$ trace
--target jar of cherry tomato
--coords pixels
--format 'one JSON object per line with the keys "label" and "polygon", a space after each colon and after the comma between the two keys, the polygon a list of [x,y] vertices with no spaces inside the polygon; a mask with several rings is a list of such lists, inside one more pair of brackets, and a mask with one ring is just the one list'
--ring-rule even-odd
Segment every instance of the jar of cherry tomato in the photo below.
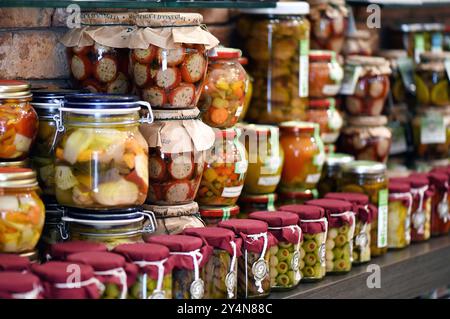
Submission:
{"label": "jar of cherry tomato", "polygon": [[339,132],[343,125],[343,119],[340,113],[335,106],[335,98],[328,98],[326,99],[309,99],[309,106],[306,112],[306,120],[309,122],[313,122],[319,124],[320,130],[320,134],[321,138],[325,144],[332,144],[336,142],[339,136]]}
{"label": "jar of cherry tomato", "polygon": [[320,98],[333,97],[339,93],[341,82],[343,78],[343,69],[336,60],[336,54],[332,51],[327,51],[311,50],[309,54],[309,97],[316,98]]}

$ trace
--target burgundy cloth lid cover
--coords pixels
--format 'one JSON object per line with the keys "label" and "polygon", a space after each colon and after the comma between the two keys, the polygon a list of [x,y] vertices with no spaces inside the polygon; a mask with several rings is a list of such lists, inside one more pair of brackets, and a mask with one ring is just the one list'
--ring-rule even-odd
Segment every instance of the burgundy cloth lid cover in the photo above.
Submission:
{"label": "burgundy cloth lid cover", "polygon": [[[39,276],[41,280],[53,283],[66,283],[69,276],[73,276],[73,267],[74,263],[70,262],[51,261],[44,264],[33,264],[31,267],[32,272]],[[80,280],[85,281],[91,279],[94,275],[94,271],[92,267],[88,265],[81,264],[77,264],[79,268]]]}
{"label": "burgundy cloth lid cover", "polygon": [[70,242],[57,243],[52,245],[50,255],[53,257],[51,258],[63,260],[69,255],[75,253],[91,251],[102,252],[106,252],[107,248],[105,244],[95,242],[83,241],[68,241]]}
{"label": "burgundy cloth lid cover", "polygon": [[30,262],[28,258],[13,254],[0,254],[0,271],[21,271],[28,270],[30,265]]}
{"label": "burgundy cloth lid cover", "polygon": [[389,183],[404,183],[411,184],[411,180],[410,177],[395,177],[393,178],[389,178]]}
{"label": "burgundy cloth lid cover", "polygon": [[84,264],[92,266],[95,271],[105,271],[125,266],[125,258],[120,255],[108,252],[84,252],[80,253],[72,254],[65,259],[71,262]]}
{"label": "burgundy cloth lid cover", "polygon": [[429,185],[429,180],[427,177],[421,176],[409,176],[408,179],[412,188],[420,188]]}
{"label": "burgundy cloth lid cover", "polygon": [[159,261],[169,257],[170,250],[165,246],[157,244],[149,243],[134,243],[132,244],[122,244],[115,247],[113,251],[125,257],[129,262],[142,261]]}
{"label": "burgundy cloth lid cover", "polygon": [[294,225],[298,225],[299,218],[296,214],[284,211],[258,211],[250,214],[249,217],[251,219],[255,219],[266,222],[269,227],[281,227]]}
{"label": "burgundy cloth lid cover", "polygon": [[369,204],[369,198],[367,195],[360,193],[355,193],[345,192],[341,193],[333,192],[331,193],[327,193],[324,198],[327,199],[331,199],[342,200],[347,201],[351,203],[361,205],[365,205]]}
{"label": "burgundy cloth lid cover", "polygon": [[203,240],[197,237],[184,235],[159,235],[155,236],[151,236],[146,242],[163,245],[169,248],[170,252],[188,252],[196,250],[201,248],[204,244]]}
{"label": "burgundy cloth lid cover", "polygon": [[426,173],[420,172],[422,173],[416,172],[414,172],[410,174],[409,177],[415,177],[428,178],[428,175],[430,174]]}
{"label": "burgundy cloth lid cover", "polygon": [[311,205],[323,207],[326,210],[333,214],[334,213],[343,213],[347,211],[351,211],[353,209],[353,205],[350,202],[341,200],[329,199],[317,199],[313,200],[310,200],[304,203],[307,205]]}
{"label": "burgundy cloth lid cover", "polygon": [[319,219],[324,217],[325,215],[325,211],[322,207],[310,205],[306,205],[294,204],[292,205],[286,205],[279,207],[280,212],[281,211],[285,211],[297,214],[299,216],[300,220]]}
{"label": "burgundy cloth lid cover", "polygon": [[232,220],[221,221],[217,226],[225,228],[235,231],[235,234],[243,233],[247,235],[257,234],[267,232],[268,226],[266,222],[256,220],[252,219],[230,219]]}
{"label": "burgundy cloth lid cover", "polygon": [[432,173],[440,173],[445,174],[449,177],[448,178],[450,182],[450,167],[440,166],[441,167],[436,167],[431,170]]}
{"label": "burgundy cloth lid cover", "polygon": [[398,183],[389,183],[389,184],[388,188],[390,193],[406,193],[410,192],[411,188],[409,184],[405,183],[400,183],[396,182]]}
{"label": "burgundy cloth lid cover", "polygon": [[21,293],[25,293],[30,291],[34,289],[40,282],[38,277],[30,273],[26,273],[11,271],[0,272],[0,292],[11,293],[9,294]]}
{"label": "burgundy cloth lid cover", "polygon": [[428,174],[430,182],[437,187],[444,188],[448,182],[448,177],[446,174],[442,173],[435,172],[433,173]]}
{"label": "burgundy cloth lid cover", "polygon": [[199,237],[203,238],[210,246],[216,247],[217,245],[216,243],[223,240],[232,241],[235,237],[235,233],[228,229],[217,227],[195,227],[189,228],[184,229],[183,234],[185,235]]}

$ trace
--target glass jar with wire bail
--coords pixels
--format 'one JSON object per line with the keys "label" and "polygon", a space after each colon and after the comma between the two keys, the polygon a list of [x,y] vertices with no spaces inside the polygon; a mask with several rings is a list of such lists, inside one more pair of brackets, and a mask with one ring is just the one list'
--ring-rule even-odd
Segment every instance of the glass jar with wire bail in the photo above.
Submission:
{"label": "glass jar with wire bail", "polygon": [[[153,115],[149,103],[140,101],[133,96],[92,94],[75,94],[66,97],[57,119],[58,139],[55,154],[56,158],[55,167],[55,186],[56,199],[60,205],[89,209],[101,209],[131,207],[143,204],[147,195],[149,179],[148,168],[148,147],[147,143],[139,131],[139,123],[152,123]],[[142,119],[139,114],[142,106],[148,109],[146,116]]]}

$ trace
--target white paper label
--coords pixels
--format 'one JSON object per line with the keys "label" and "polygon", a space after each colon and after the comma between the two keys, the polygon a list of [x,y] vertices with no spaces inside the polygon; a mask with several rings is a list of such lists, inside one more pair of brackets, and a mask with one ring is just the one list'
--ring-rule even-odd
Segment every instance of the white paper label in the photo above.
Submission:
{"label": "white paper label", "polygon": [[431,113],[421,118],[421,127],[420,136],[421,144],[442,144],[446,143],[446,129],[444,119],[440,114],[436,113]]}
{"label": "white paper label", "polygon": [[261,176],[258,180],[258,185],[265,186],[271,186],[276,185],[279,183],[280,179],[281,176]]}
{"label": "white paper label", "polygon": [[344,71],[344,77],[340,92],[341,94],[346,95],[353,95],[355,91],[357,82],[362,71],[363,70],[361,66],[358,66],[346,65]]}
{"label": "white paper label", "polygon": [[224,197],[228,198],[232,198],[239,197],[242,191],[243,187],[243,185],[239,186],[233,187],[226,187],[224,188],[221,196]]}
{"label": "white paper label", "polygon": [[384,189],[379,191],[378,202],[379,202],[378,209],[377,242],[377,247],[382,248],[387,247],[388,241],[387,243],[388,223],[388,189]]}
{"label": "white paper label", "polygon": [[337,133],[322,133],[321,136],[322,139],[325,144],[330,144],[335,143],[339,136],[339,133],[335,132]]}
{"label": "white paper label", "polygon": [[340,85],[335,84],[333,85],[327,84],[329,85],[324,85],[323,90],[322,88],[322,93],[325,95],[329,96],[333,96],[338,94],[340,89]]}
{"label": "white paper label", "polygon": [[306,179],[306,183],[317,183],[319,181],[321,174],[309,174]]}
{"label": "white paper label", "polygon": [[282,164],[282,161],[280,156],[272,156],[274,157],[269,157],[265,158],[263,162],[263,166],[261,168],[261,173],[264,174],[273,174],[277,172]]}

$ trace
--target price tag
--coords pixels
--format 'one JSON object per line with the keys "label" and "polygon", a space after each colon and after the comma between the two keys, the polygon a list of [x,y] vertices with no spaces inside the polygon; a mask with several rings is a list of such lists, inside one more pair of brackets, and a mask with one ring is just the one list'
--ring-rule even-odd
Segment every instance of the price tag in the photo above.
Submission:
{"label": "price tag", "polygon": [[378,248],[382,248],[387,246],[388,218],[388,189],[384,189],[379,191],[378,198],[378,213],[377,246]]}
{"label": "price tag", "polygon": [[421,144],[442,144],[446,143],[446,129],[443,117],[438,113],[430,113],[421,118],[421,125],[420,138]]}
{"label": "price tag", "polygon": [[344,68],[344,76],[341,88],[340,93],[344,95],[353,95],[355,91],[357,82],[363,69],[362,68],[361,66],[347,65]]}
{"label": "price tag", "polygon": [[321,176],[320,172],[319,174],[311,174],[307,175],[306,179],[306,183],[315,183],[319,182]]}
{"label": "price tag", "polygon": [[394,155],[403,153],[407,151],[406,132],[404,127],[398,122],[391,122],[390,124],[389,122],[389,127],[392,133],[392,139],[390,151],[389,155]]}
{"label": "price tag", "polygon": [[308,85],[309,81],[309,39],[299,40],[299,97],[308,97],[308,93],[309,89]]}

